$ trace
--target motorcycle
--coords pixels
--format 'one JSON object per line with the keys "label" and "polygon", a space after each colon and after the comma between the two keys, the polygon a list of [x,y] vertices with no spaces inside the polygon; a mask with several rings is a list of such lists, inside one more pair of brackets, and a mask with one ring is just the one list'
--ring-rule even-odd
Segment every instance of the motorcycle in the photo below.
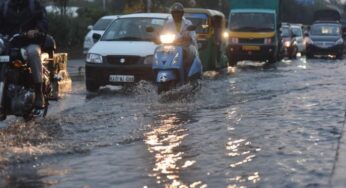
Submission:
{"label": "motorcycle", "polygon": [[[45,117],[47,114],[49,103],[49,98],[52,93],[52,88],[50,76],[51,74],[47,67],[48,67],[52,57],[53,52],[47,53],[42,52],[41,56],[43,71],[42,78],[43,76],[43,88],[42,88],[45,101],[45,107],[41,110],[36,110],[34,107],[35,95],[33,78],[30,66],[28,65],[27,56],[25,48],[22,48],[20,44],[29,38],[24,34],[17,34],[12,37],[0,37],[0,62],[1,66],[0,99],[0,105],[2,112],[0,116],[0,120],[2,121],[6,119],[7,115],[22,116],[25,120],[29,120],[36,116]],[[46,34],[39,34],[38,38],[46,37]]]}
{"label": "motorcycle", "polygon": [[[184,47],[183,49],[184,41],[184,35],[168,34],[163,34],[159,36],[161,45],[157,47],[154,53],[154,57],[153,61],[152,68],[156,77],[157,90],[159,94],[187,84],[191,84],[194,88],[198,86],[198,81],[201,77],[203,69],[201,61],[196,50],[195,56],[193,59],[193,64],[189,67],[186,66],[186,62],[184,62]],[[187,30],[191,31],[195,30],[195,26],[190,26]]]}

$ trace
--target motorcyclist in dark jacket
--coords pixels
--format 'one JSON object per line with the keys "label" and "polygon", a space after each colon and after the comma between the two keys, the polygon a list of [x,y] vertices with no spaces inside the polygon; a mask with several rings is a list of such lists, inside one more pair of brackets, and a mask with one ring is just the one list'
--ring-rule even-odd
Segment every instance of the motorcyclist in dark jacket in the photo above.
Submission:
{"label": "motorcyclist in dark jacket", "polygon": [[40,109],[44,108],[44,99],[42,91],[42,64],[40,56],[41,52],[41,47],[39,43],[35,39],[36,34],[40,33],[47,33],[48,27],[48,23],[47,14],[44,7],[40,4],[38,0],[4,0],[0,7],[0,34],[11,37],[15,34],[20,33],[25,33],[27,36],[30,42],[23,47],[27,49],[28,63],[32,70],[33,75],[33,79],[35,83],[35,93],[36,97],[35,104],[35,108]]}

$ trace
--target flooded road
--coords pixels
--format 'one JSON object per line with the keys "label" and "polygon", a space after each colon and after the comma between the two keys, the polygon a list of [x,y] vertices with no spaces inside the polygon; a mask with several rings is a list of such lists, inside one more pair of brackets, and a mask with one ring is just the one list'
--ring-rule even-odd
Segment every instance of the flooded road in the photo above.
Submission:
{"label": "flooded road", "polygon": [[193,95],[176,100],[162,101],[150,83],[141,83],[130,92],[125,90],[102,89],[97,96],[86,96],[83,80],[75,80],[72,92],[59,102],[54,102],[47,118],[26,123],[13,117],[0,125],[0,187],[79,187],[83,188],[110,187],[225,187],[329,187],[339,139],[342,130],[346,105],[346,61],[300,59],[295,61],[280,62],[274,67],[264,67],[246,63],[229,70],[229,74],[221,75],[208,74],[202,82],[202,89]]}

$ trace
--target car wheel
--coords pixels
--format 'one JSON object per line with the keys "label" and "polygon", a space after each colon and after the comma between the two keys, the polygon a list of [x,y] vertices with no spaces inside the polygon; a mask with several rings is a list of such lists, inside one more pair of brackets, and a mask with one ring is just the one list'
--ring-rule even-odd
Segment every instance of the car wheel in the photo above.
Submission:
{"label": "car wheel", "polygon": [[90,81],[86,81],[86,90],[90,92],[97,92],[98,91],[100,86],[95,83],[94,83]]}

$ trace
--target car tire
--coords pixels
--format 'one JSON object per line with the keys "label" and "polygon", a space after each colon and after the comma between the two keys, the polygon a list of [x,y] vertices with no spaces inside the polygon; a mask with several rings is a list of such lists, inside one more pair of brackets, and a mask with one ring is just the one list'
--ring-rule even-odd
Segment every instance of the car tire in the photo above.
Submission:
{"label": "car tire", "polygon": [[100,86],[95,83],[94,83],[90,81],[86,81],[86,90],[89,92],[97,92],[99,90]]}

